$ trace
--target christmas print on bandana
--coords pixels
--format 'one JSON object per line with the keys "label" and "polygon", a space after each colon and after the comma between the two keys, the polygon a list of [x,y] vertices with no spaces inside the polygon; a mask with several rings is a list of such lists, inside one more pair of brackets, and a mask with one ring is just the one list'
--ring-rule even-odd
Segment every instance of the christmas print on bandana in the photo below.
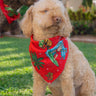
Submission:
{"label": "christmas print on bandana", "polygon": [[52,44],[51,40],[47,39],[43,40],[42,39],[39,43],[39,46],[44,49],[47,47],[48,50],[52,45]]}
{"label": "christmas print on bandana", "polygon": [[54,48],[47,50],[46,54],[50,59],[56,66],[59,66],[58,61],[57,63],[56,59],[58,56],[57,52],[59,52],[60,50],[61,54],[61,60],[63,58],[64,60],[67,52],[67,48],[64,47],[63,42],[64,41],[59,41],[58,43]]}
{"label": "christmas print on bandana", "polygon": [[35,68],[37,65],[37,67],[39,71],[41,66],[43,68],[42,64],[45,64],[43,62],[39,62],[44,58],[37,58],[36,53],[31,53],[32,59],[32,60],[34,63]]}
{"label": "christmas print on bandana", "polygon": [[38,72],[45,81],[49,83],[52,83],[63,71],[64,70],[68,55],[69,52],[68,43],[67,39],[63,37],[59,36],[58,36],[44,40],[39,41],[35,41],[33,40],[33,36],[31,36],[31,42],[30,40],[29,50],[32,62],[32,64],[37,72]]}
{"label": "christmas print on bandana", "polygon": [[53,73],[49,72],[46,76],[48,77],[48,80],[52,80],[53,78]]}

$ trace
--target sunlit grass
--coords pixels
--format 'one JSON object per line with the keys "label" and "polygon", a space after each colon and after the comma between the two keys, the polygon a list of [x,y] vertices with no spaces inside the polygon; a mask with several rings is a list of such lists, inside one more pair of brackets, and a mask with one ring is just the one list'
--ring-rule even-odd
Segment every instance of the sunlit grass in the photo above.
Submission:
{"label": "sunlit grass", "polygon": [[[0,38],[0,96],[32,96],[33,90],[32,92],[33,88],[32,85],[33,87],[32,67],[30,58],[29,53],[29,48],[28,50],[30,39],[11,38],[5,37],[4,38]],[[90,63],[90,65],[96,74],[96,44],[84,43],[80,43],[76,42],[75,44],[80,48],[80,50],[84,52],[84,54]],[[49,89],[47,87],[47,93],[45,94],[50,93]]]}

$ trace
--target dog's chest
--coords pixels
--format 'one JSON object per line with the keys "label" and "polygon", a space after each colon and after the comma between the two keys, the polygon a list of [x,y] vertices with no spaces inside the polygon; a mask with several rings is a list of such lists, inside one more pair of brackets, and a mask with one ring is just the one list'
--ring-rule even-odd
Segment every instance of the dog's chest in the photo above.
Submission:
{"label": "dog's chest", "polygon": [[65,65],[68,55],[69,51],[67,39],[63,37],[62,37],[59,36],[55,37],[48,39],[40,41],[34,41],[32,36],[31,38],[31,42],[30,43],[29,50],[32,62],[33,65],[36,71],[40,74],[43,79],[49,83],[51,83],[55,80],[56,80],[59,75],[61,74],[64,69]]}

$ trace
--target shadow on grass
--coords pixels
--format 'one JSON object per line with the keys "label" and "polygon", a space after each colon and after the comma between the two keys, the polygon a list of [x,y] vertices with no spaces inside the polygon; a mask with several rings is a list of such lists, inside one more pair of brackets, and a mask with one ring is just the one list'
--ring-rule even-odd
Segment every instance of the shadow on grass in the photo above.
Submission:
{"label": "shadow on grass", "polygon": [[16,88],[22,89],[23,88],[29,88],[33,86],[33,79],[32,74],[34,73],[30,73],[26,72],[25,74],[16,74],[1,76],[0,79],[0,86],[2,90],[4,90],[15,87]]}
{"label": "shadow on grass", "polygon": [[11,61],[9,60],[13,61],[16,60],[14,61],[18,60],[16,61],[24,59],[30,59],[29,53],[27,56],[23,56],[17,57],[13,56],[15,57],[5,58],[2,60],[0,60],[0,62],[7,61]]}
{"label": "shadow on grass", "polygon": [[[27,67],[28,66],[32,66],[31,63],[30,55],[29,54],[29,44],[30,40],[28,39],[15,38],[3,37],[5,38],[0,38],[0,62],[1,62],[0,64],[1,68],[0,66],[0,71],[9,71],[13,70],[17,68]],[[13,65],[12,66],[6,66],[7,62],[9,65],[11,64],[9,64],[10,62],[14,64]],[[4,63],[5,65],[2,67],[2,66]],[[14,63],[16,62],[14,61],[18,62],[15,64]]]}
{"label": "shadow on grass", "polygon": [[7,56],[12,54],[16,54],[25,53],[26,54],[27,53],[28,55],[29,49],[29,41],[30,43],[29,39],[22,39],[14,38],[10,38],[6,37],[8,38],[2,38],[2,41],[0,38],[0,50],[4,50],[2,51],[0,51],[0,56]]}
{"label": "shadow on grass", "polygon": [[[4,74],[6,74],[2,76],[1,74],[0,79],[0,89],[1,91],[4,90],[7,92],[8,88],[10,93],[10,88],[13,88],[15,90],[16,88],[18,92],[19,89],[25,88],[24,89],[32,88],[33,84],[32,71],[28,70],[24,70],[24,73],[22,68],[24,67],[26,67],[24,68],[32,66],[31,64],[31,60],[29,54],[29,41],[30,43],[29,39],[14,38],[4,37],[5,38],[0,38],[0,72]],[[13,72],[9,75],[6,75],[8,74],[4,71],[8,71],[11,72],[9,71]],[[15,72],[18,71],[14,69],[19,69],[23,71],[21,72],[22,71]],[[21,95],[15,95],[18,96],[23,96],[23,92]],[[12,64],[12,66],[10,66],[10,61]],[[6,95],[0,95],[1,96],[8,96]],[[28,95],[25,96],[32,96],[28,94]],[[12,96],[14,95],[9,95]],[[29,67],[28,69],[30,69]],[[2,66],[3,65],[5,66]]]}
{"label": "shadow on grass", "polygon": [[28,67],[30,66],[31,68],[32,64],[30,63],[28,64],[22,64],[14,66],[11,66],[7,67],[9,66],[5,67],[0,67],[0,72],[5,71],[11,71],[19,68]]}

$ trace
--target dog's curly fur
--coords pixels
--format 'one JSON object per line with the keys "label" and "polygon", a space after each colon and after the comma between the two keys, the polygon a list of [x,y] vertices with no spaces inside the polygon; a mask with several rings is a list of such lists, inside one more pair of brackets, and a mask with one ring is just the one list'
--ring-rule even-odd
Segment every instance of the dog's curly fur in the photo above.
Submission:
{"label": "dog's curly fur", "polygon": [[[50,89],[52,92],[52,96],[95,96],[94,92],[95,90],[95,83],[96,85],[95,75],[91,68],[90,68],[89,64],[87,60],[84,56],[83,54],[69,38],[72,28],[67,12],[63,5],[61,1],[55,0],[41,0],[39,1],[29,8],[25,15],[25,16],[21,23],[21,27],[25,35],[29,37],[33,34],[33,39],[38,41],[44,39],[52,37],[59,35],[62,36],[67,37],[69,46],[69,54],[65,68],[61,75],[51,84],[47,84],[41,77],[35,70],[33,67],[34,75],[33,94],[33,96],[45,96],[45,90],[47,85],[48,85]],[[58,24],[54,18],[61,18],[61,20]]]}

